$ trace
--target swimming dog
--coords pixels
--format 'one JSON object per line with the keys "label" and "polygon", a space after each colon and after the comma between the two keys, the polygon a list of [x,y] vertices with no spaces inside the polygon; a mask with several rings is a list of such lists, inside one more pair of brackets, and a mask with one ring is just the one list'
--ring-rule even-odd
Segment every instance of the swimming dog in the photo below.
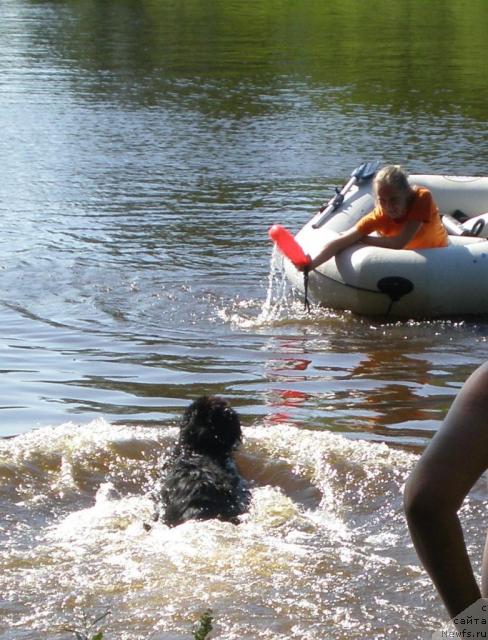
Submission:
{"label": "swimming dog", "polygon": [[163,467],[160,488],[161,520],[169,526],[175,526],[192,519],[200,520],[217,519],[237,524],[240,516],[248,510],[250,499],[250,493],[246,482],[240,475],[234,462],[233,453],[241,442],[242,434],[239,416],[222,397],[214,396],[202,396],[196,400],[186,409],[180,422],[179,438],[167,462]]}

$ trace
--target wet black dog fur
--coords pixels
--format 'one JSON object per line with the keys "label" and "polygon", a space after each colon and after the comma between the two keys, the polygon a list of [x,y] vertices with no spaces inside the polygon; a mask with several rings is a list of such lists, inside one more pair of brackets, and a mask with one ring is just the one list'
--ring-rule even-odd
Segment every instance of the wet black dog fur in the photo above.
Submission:
{"label": "wet black dog fur", "polygon": [[185,411],[180,423],[179,439],[167,463],[163,466],[160,487],[161,520],[169,526],[175,526],[192,519],[200,520],[217,519],[237,524],[240,516],[249,509],[250,494],[247,484],[237,470],[232,454],[241,442],[242,434],[239,416],[224,399],[216,396],[203,396],[194,401]]}

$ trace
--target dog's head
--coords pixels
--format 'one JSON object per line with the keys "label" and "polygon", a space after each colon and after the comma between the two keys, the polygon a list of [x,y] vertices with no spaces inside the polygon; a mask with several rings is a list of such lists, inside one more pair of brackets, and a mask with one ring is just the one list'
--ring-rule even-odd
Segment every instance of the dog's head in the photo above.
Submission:
{"label": "dog's head", "polygon": [[196,452],[213,456],[227,455],[240,443],[242,435],[239,416],[224,399],[216,396],[203,396],[194,401],[186,410],[181,420],[180,429],[179,446]]}

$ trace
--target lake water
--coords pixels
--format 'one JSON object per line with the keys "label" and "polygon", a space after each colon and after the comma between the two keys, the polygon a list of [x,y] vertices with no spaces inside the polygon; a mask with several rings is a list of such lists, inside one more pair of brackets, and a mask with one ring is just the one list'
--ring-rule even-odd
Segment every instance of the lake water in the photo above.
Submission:
{"label": "lake water", "polygon": [[[111,609],[101,624],[107,639],[189,638],[200,613],[211,607],[218,639],[427,638],[447,617],[413,550],[402,513],[402,484],[468,374],[487,358],[487,319],[388,323],[320,309],[308,313],[275,274],[268,308],[272,253],[266,230],[277,221],[296,231],[363,160],[402,163],[413,173],[488,175],[486,4],[483,0],[340,1],[274,2],[135,0],[2,0],[0,7],[0,212],[1,436],[0,449],[0,639],[73,638],[68,629]],[[148,493],[175,437],[176,420],[190,400],[203,393],[223,394],[241,414],[245,436],[238,463],[253,487],[253,508],[239,527],[220,523],[189,523],[172,530],[157,524],[148,534],[141,525],[152,513]],[[463,510],[466,535],[477,571],[484,541],[486,489],[480,482]]]}

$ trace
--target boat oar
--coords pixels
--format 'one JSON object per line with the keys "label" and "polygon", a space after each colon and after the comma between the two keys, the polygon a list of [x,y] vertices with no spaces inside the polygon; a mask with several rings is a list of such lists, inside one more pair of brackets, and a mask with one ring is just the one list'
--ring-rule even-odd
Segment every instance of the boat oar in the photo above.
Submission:
{"label": "boat oar", "polygon": [[276,245],[281,252],[298,268],[303,269],[304,279],[304,303],[306,310],[310,309],[308,298],[308,280],[309,266],[311,262],[310,256],[305,253],[302,248],[291,233],[283,226],[276,224],[269,228],[268,234],[270,238]]}
{"label": "boat oar", "polygon": [[341,190],[336,187],[336,194],[329,202],[325,204],[319,209],[318,213],[322,213],[322,216],[312,225],[315,229],[322,226],[330,214],[334,211],[343,203],[345,194],[347,193],[352,186],[359,182],[371,179],[376,173],[380,165],[380,161],[372,161],[374,162],[363,163],[351,173],[351,178]]}

